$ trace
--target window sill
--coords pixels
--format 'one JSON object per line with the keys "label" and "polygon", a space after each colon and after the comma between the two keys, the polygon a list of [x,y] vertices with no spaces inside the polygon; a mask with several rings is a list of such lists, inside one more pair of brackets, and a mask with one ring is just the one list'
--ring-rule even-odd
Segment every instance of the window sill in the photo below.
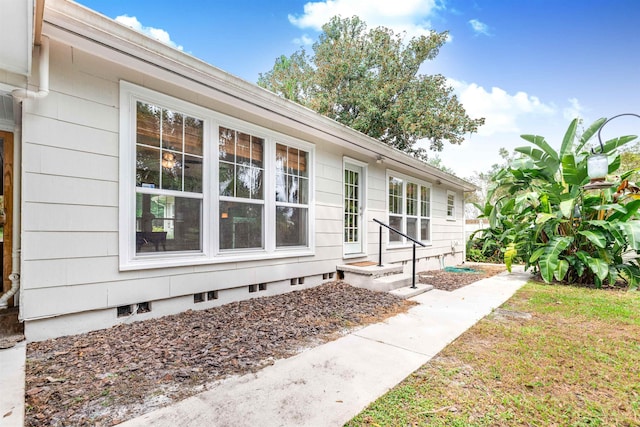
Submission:
{"label": "window sill", "polygon": [[311,256],[315,255],[315,251],[310,248],[302,248],[295,250],[278,250],[271,253],[267,253],[263,251],[256,251],[249,253],[228,253],[220,254],[212,258],[202,254],[176,254],[172,256],[162,255],[155,256],[141,257],[126,262],[122,262],[119,267],[119,271],[129,271],[191,266],[197,266],[211,264],[235,263],[238,262],[264,260],[297,257]]}

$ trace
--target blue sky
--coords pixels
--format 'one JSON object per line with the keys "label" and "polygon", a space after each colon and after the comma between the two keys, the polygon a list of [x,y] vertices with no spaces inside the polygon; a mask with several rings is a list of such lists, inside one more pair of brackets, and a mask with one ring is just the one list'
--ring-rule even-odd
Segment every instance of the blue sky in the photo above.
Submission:
{"label": "blue sky", "polygon": [[[600,117],[608,117],[625,112],[640,113],[640,0],[333,0],[313,1],[284,0],[182,1],[79,0],[81,4],[162,40],[215,66],[251,82],[256,82],[259,74],[270,70],[276,57],[283,54],[289,55],[303,46],[309,51],[318,34],[321,25],[334,15],[350,16],[358,15],[372,27],[382,25],[412,36],[431,30],[450,32],[450,40],[441,50],[437,58],[423,66],[422,72],[429,74],[440,73],[450,79],[450,83],[471,117],[485,117],[487,122],[477,134],[469,135],[461,146],[446,145],[439,155],[445,165],[455,170],[459,176],[468,177],[475,171],[485,171],[499,160],[498,151],[501,146],[509,149],[528,144],[518,136],[529,132],[545,136],[551,145],[558,147],[571,118],[579,116],[588,124]],[[603,140],[625,134],[640,134],[640,119],[624,116],[613,121],[602,130]]]}

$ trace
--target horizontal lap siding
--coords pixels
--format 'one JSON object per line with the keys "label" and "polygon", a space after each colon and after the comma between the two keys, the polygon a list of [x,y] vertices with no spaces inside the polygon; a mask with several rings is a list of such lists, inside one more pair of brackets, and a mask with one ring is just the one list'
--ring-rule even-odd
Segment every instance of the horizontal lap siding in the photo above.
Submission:
{"label": "horizontal lap siding", "polygon": [[120,78],[144,85],[187,101],[212,106],[218,101],[203,100],[199,94],[180,90],[171,85],[52,41],[50,95],[36,102],[25,100],[23,123],[22,285],[22,314],[26,320],[115,307],[140,301],[157,300],[251,284],[286,280],[334,271],[341,258],[342,212],[341,202],[342,155],[327,152],[321,141],[313,140],[316,145],[316,256],[299,257],[121,272],[118,267],[119,87]]}
{"label": "horizontal lap siding", "polygon": [[[22,314],[26,320],[108,308],[145,301],[169,299],[196,293],[258,283],[275,282],[332,272],[342,262],[343,212],[342,188],[344,155],[368,163],[366,246],[370,259],[377,259],[378,227],[371,219],[387,220],[386,205],[387,192],[386,167],[354,153],[338,150],[315,134],[305,139],[303,131],[283,123],[264,123],[266,118],[254,118],[252,122],[292,134],[315,144],[315,256],[309,256],[120,272],[118,267],[119,115],[119,81],[123,79],[207,107],[219,107],[221,101],[180,89],[176,86],[52,41],[50,95],[36,102],[25,100],[23,121],[22,280]],[[433,208],[433,245],[420,254],[432,254],[450,249],[451,242],[458,233],[462,234],[462,218],[455,222],[445,222],[446,190],[434,187]],[[384,251],[388,259],[401,261],[410,256],[410,249]],[[462,192],[456,198],[458,213],[462,212]],[[216,108],[222,114],[236,111],[238,107],[228,106],[228,110]]]}

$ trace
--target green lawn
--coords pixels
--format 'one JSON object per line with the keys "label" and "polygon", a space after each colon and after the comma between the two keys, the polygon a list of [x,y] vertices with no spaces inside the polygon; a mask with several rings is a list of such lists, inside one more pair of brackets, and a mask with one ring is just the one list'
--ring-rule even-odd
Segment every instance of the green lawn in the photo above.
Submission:
{"label": "green lawn", "polygon": [[640,426],[640,292],[607,291],[565,286],[544,285],[530,282],[502,307],[507,310],[530,313],[530,319],[489,315],[446,348],[434,359],[422,367],[348,423],[349,426]]}

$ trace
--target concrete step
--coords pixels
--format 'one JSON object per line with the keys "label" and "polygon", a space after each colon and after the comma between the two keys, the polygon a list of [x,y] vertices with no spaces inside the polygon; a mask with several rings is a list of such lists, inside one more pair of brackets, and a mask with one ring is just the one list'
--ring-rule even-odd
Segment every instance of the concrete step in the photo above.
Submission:
{"label": "concrete step", "polygon": [[416,283],[416,288],[411,288],[411,286],[407,286],[396,289],[389,291],[390,294],[397,296],[401,298],[406,299],[416,296],[429,291],[433,289],[433,285],[424,284]]}
{"label": "concrete step", "polygon": [[375,265],[360,266],[347,264],[345,265],[338,265],[336,268],[341,274],[345,282],[351,284],[352,286],[370,289],[371,283],[375,279],[401,273],[403,272],[403,265],[387,265],[379,266]]}
{"label": "concrete step", "polygon": [[[399,274],[395,274],[379,277],[372,280],[372,285],[375,289],[373,290],[385,291],[389,291],[407,286],[411,286],[412,282],[412,275],[407,273],[401,273]],[[416,283],[418,282],[418,278],[416,276]]]}

